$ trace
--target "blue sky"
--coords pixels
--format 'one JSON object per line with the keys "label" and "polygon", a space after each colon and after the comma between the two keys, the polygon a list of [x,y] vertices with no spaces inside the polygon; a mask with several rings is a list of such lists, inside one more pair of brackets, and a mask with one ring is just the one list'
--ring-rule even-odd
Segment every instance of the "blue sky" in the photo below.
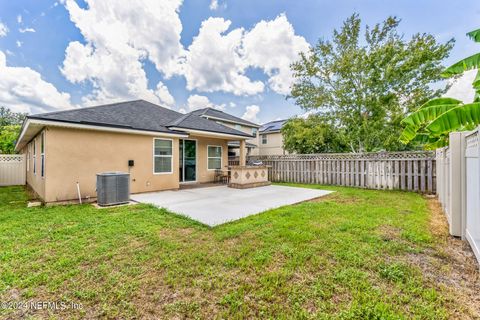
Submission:
{"label": "blue sky", "polygon": [[[480,2],[472,0],[450,1],[417,0],[389,1],[359,0],[341,1],[263,1],[195,0],[182,2],[178,0],[166,1],[142,0],[140,7],[124,1],[118,9],[120,1],[78,1],[0,0],[0,63],[0,103],[15,110],[36,113],[90,105],[111,101],[144,98],[183,112],[206,106],[220,108],[230,113],[261,123],[304,113],[292,100],[285,100],[286,87],[289,83],[288,70],[284,68],[295,56],[296,49],[315,44],[319,38],[329,39],[334,28],[339,28],[344,20],[354,12],[359,13],[364,24],[374,24],[393,14],[402,19],[400,30],[407,38],[417,32],[431,33],[443,42],[455,37],[456,44],[446,65],[479,51],[480,47],[465,37],[466,32],[480,27]],[[277,59],[271,52],[282,52]],[[201,31],[202,36],[192,45]],[[113,21],[111,31],[108,21]],[[145,12],[153,12],[147,18]]]}

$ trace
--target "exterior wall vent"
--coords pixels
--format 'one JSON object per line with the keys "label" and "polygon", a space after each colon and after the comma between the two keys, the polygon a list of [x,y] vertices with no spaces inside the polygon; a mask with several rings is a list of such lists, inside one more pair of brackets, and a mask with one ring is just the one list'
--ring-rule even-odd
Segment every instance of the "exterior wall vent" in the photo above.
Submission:
{"label": "exterior wall vent", "polygon": [[130,200],[130,186],[129,188],[130,177],[129,173],[117,172],[106,172],[97,174],[97,182],[96,186],[97,192],[97,199],[98,205],[103,206],[115,205],[119,204],[128,203]]}

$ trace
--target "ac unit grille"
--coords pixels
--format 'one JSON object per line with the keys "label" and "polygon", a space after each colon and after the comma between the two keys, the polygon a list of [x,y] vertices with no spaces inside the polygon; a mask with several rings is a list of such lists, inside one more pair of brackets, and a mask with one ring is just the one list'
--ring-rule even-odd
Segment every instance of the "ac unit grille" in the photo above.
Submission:
{"label": "ac unit grille", "polygon": [[100,206],[104,206],[120,204],[129,202],[130,198],[130,193],[129,184],[130,178],[129,173],[117,172],[106,172],[97,174],[97,201]]}

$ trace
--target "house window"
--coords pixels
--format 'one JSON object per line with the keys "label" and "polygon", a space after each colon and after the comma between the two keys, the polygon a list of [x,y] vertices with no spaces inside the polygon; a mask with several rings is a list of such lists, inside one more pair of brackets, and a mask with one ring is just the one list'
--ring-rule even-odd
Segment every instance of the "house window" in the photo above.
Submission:
{"label": "house window", "polygon": [[27,146],[27,153],[26,160],[27,172],[31,171],[30,170],[30,160],[31,146],[29,143]]}
{"label": "house window", "polygon": [[221,169],[222,161],[222,147],[220,146],[208,146],[208,170]]}
{"label": "house window", "polygon": [[252,134],[255,138],[257,135],[257,128],[252,128]]}
{"label": "house window", "polygon": [[172,173],[172,140],[162,139],[154,139],[154,173],[162,174],[163,173]]}
{"label": "house window", "polygon": [[266,134],[262,134],[261,136],[262,142],[262,144],[267,144],[267,135]]}
{"label": "house window", "polygon": [[35,176],[36,174],[36,143],[35,138],[32,143],[33,143],[33,159],[32,157],[33,165],[33,172]]}
{"label": "house window", "polygon": [[42,132],[41,137],[41,142],[40,140],[41,146],[41,166],[41,177],[44,177],[45,169],[45,136],[44,132]]}
{"label": "house window", "polygon": [[240,130],[242,129],[242,126],[240,124],[236,124],[235,127],[235,129]]}

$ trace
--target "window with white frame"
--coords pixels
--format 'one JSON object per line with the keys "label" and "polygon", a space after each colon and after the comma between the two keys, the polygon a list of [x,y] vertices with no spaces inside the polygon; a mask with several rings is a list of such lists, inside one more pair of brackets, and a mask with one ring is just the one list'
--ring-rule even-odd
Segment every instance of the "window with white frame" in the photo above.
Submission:
{"label": "window with white frame", "polygon": [[262,142],[262,144],[267,144],[267,135],[266,134],[262,134],[261,136]]}
{"label": "window with white frame", "polygon": [[208,158],[208,170],[221,169],[222,159],[222,147],[220,146],[208,146],[207,154]]}
{"label": "window with white frame", "polygon": [[242,129],[242,126],[239,124],[235,124],[235,129],[240,130]]}
{"label": "window with white frame", "polygon": [[30,170],[30,160],[31,146],[29,143],[27,146],[27,153],[26,160],[27,172],[31,171]]}
{"label": "window with white frame", "polygon": [[154,138],[154,173],[172,173],[172,149],[173,151],[172,144],[172,140],[164,139],[160,139]]}
{"label": "window with white frame", "polygon": [[33,159],[32,157],[33,165],[33,172],[35,176],[36,174],[36,143],[35,138],[32,143],[33,145]]}
{"label": "window with white frame", "polygon": [[41,177],[44,177],[45,171],[45,134],[43,131],[41,134],[41,139],[40,144],[41,144],[40,148],[41,154],[40,153],[41,159]]}
{"label": "window with white frame", "polygon": [[257,128],[252,128],[252,134],[255,138],[257,135]]}

